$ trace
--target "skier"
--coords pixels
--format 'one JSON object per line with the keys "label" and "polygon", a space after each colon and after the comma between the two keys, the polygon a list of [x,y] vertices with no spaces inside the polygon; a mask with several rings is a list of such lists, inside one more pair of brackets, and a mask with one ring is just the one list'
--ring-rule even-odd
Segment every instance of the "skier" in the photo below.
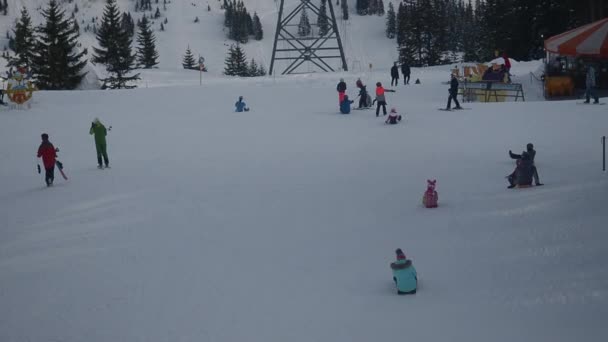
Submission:
{"label": "skier", "polygon": [[343,114],[350,114],[351,108],[351,104],[355,101],[349,100],[349,99],[347,95],[345,95],[343,100],[340,105],[340,112]]}
{"label": "skier", "polygon": [[344,98],[346,89],[347,89],[347,86],[343,78],[341,78],[340,81],[337,86],[337,90],[339,94],[339,104],[341,104]]}
{"label": "skier", "polygon": [[511,189],[517,186],[523,186],[527,187],[532,185],[533,174],[534,174],[533,164],[528,153],[524,151],[521,156],[521,159],[518,159],[516,169],[507,178],[510,184],[507,188]]}
{"label": "skier", "polygon": [[416,270],[413,265],[411,260],[408,260],[402,250],[399,248],[395,251],[396,255],[396,261],[390,264],[392,271],[393,275],[393,279],[395,283],[397,288],[397,292],[399,295],[410,294],[415,294],[417,290],[417,274]]}
{"label": "skier", "polygon": [[246,105],[246,104],[243,100],[243,96],[239,96],[238,100],[235,104],[235,112],[241,112],[245,111],[245,112],[249,111],[249,109]]}
{"label": "skier", "polygon": [[393,125],[398,123],[402,120],[402,116],[398,114],[397,113],[396,108],[392,107],[390,113],[386,121],[385,122],[386,124],[390,124]]}
{"label": "skier", "polygon": [[594,97],[594,104],[598,104],[599,103],[599,99],[595,91],[596,81],[596,75],[594,67],[590,64],[587,69],[586,78],[586,90],[585,95],[587,100],[583,102],[587,104],[590,103],[590,97]]}
{"label": "skier", "polygon": [[94,135],[96,150],[97,154],[98,168],[101,169],[103,168],[102,163],[102,156],[106,168],[109,168],[109,161],[107,153],[107,149],[106,138],[107,132],[106,127],[102,124],[98,118],[95,118],[91,126],[90,131],[90,135]]}
{"label": "skier", "polygon": [[377,101],[376,116],[378,118],[380,109],[381,105],[383,109],[383,115],[387,115],[386,104],[385,92],[395,92],[394,90],[388,89],[383,88],[381,82],[377,82],[376,85],[376,97],[374,101]]}
{"label": "skier", "polygon": [[398,69],[397,62],[395,62],[391,69],[391,86],[397,86],[398,84],[399,74]]}
{"label": "skier", "polygon": [[402,72],[404,79],[404,85],[405,85],[409,84],[411,71],[409,65],[406,63],[408,62],[404,62],[401,67]]}
{"label": "skier", "polygon": [[53,186],[54,176],[54,172],[56,161],[56,153],[58,151],[49,140],[48,134],[44,133],[41,136],[42,142],[38,150],[37,157],[40,158],[42,157],[43,163],[45,170],[45,181],[48,187]]}
{"label": "skier", "polygon": [[[540,183],[537,169],[534,163],[536,152],[532,143],[528,143],[526,146],[526,151],[529,156],[530,159],[532,164],[532,168],[533,176],[535,183],[536,186],[541,186],[545,184]],[[514,154],[510,149],[509,152],[509,156],[513,159],[518,159],[516,160],[522,159],[522,155]]]}
{"label": "skier", "polygon": [[453,72],[451,75],[451,79],[449,91],[449,96],[447,105],[446,110],[451,110],[451,102],[453,99],[456,105],[455,109],[462,109],[457,99],[457,98],[459,83],[455,74]]}

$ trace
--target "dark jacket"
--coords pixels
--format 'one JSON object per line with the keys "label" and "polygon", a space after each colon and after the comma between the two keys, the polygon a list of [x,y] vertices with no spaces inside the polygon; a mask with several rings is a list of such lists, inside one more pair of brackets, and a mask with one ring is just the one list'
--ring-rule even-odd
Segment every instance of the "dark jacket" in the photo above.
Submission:
{"label": "dark jacket", "polygon": [[337,91],[340,92],[345,92],[347,88],[347,86],[345,82],[339,82],[337,86]]}
{"label": "dark jacket", "polygon": [[523,158],[517,161],[517,167],[515,171],[516,183],[518,185],[532,185],[534,167],[533,163],[529,157]]}
{"label": "dark jacket", "polygon": [[459,82],[458,81],[456,77],[452,77],[449,90],[450,94],[455,95],[458,93]]}
{"label": "dark jacket", "polygon": [[410,72],[410,68],[408,64],[402,64],[401,68],[403,75],[410,75],[411,71]]}
{"label": "dark jacket", "polygon": [[398,68],[395,64],[391,69],[391,76],[394,78],[399,78],[399,75]]}
{"label": "dark jacket", "polygon": [[360,90],[358,95],[362,97],[366,97],[368,94],[366,88],[366,86],[361,86]]}
{"label": "dark jacket", "polygon": [[[536,152],[534,149],[528,149],[527,152],[532,163],[534,163],[535,156]],[[509,151],[510,157],[513,159],[522,159],[522,155],[511,153],[513,152]]]}

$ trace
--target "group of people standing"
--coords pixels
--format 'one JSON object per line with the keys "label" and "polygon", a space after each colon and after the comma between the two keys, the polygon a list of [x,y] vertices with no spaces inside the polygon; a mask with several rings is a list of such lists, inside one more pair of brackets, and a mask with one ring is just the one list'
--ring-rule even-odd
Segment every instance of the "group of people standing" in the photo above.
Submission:
{"label": "group of people standing", "polygon": [[[388,92],[396,92],[391,89],[386,89],[383,87],[381,82],[377,82],[375,92],[376,96],[372,103],[370,103],[371,97],[368,93],[366,87],[360,79],[357,79],[356,85],[359,90],[359,93],[358,97],[360,97],[358,109],[370,108],[375,103],[377,104],[376,111],[376,117],[378,117],[382,107],[383,115],[387,116],[387,108],[386,110],[387,103],[385,93]],[[351,110],[351,105],[355,102],[349,99],[348,95],[346,95],[347,85],[343,78],[341,78],[337,86],[337,90],[339,95],[339,102],[340,112],[343,114],[349,114]]]}
{"label": "group of people standing", "polygon": [[[399,63],[395,62],[391,69],[391,86],[396,86],[398,85],[399,75],[399,71],[398,64]],[[402,71],[404,81],[404,85],[405,85],[409,84],[411,72],[410,66],[405,62],[401,64],[401,73]]]}

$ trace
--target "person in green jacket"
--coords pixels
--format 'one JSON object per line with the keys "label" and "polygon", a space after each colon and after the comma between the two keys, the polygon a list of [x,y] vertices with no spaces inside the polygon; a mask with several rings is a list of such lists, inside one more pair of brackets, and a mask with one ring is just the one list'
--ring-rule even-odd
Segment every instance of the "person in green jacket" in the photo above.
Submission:
{"label": "person in green jacket", "polygon": [[107,132],[106,127],[102,124],[97,117],[92,123],[90,130],[90,134],[94,136],[97,154],[98,168],[103,168],[102,163],[102,156],[106,168],[110,167],[109,166],[109,161],[107,153],[107,149],[106,138]]}

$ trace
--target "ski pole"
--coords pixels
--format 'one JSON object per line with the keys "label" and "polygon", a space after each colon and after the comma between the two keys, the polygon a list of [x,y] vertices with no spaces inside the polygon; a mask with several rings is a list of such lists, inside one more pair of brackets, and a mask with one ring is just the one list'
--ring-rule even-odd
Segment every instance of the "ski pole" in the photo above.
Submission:
{"label": "ski pole", "polygon": [[605,171],[606,171],[605,165],[606,161],[606,151],[605,153],[606,147],[606,136],[604,136],[601,138],[602,146],[602,158],[603,156],[602,165],[602,170]]}

